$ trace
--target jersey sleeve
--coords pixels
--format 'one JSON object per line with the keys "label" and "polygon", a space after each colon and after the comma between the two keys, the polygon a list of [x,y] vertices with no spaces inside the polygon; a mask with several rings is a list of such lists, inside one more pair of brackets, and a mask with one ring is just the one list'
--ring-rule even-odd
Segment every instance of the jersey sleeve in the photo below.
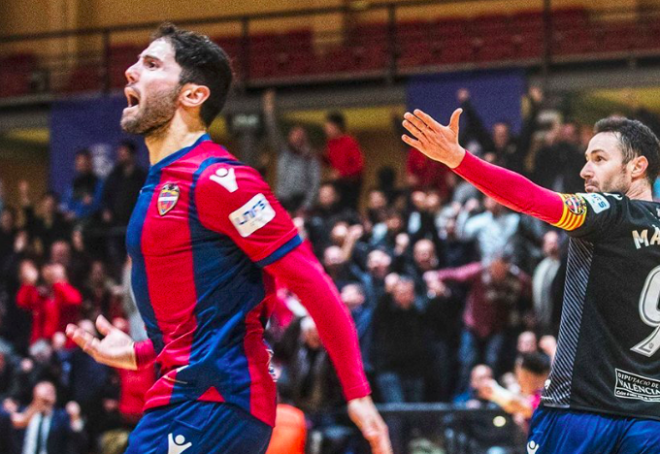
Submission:
{"label": "jersey sleeve", "polygon": [[623,195],[614,193],[579,193],[575,194],[560,194],[564,202],[562,217],[556,226],[565,230],[570,236],[589,240],[597,238],[601,233],[611,231],[619,226],[625,215],[627,199]]}
{"label": "jersey sleeve", "polygon": [[267,184],[255,170],[246,166],[220,162],[209,165],[201,171],[194,187],[194,196],[199,220],[204,227],[229,236],[247,255],[252,261],[263,267],[276,261],[298,246],[302,241],[289,215],[275,198]]}

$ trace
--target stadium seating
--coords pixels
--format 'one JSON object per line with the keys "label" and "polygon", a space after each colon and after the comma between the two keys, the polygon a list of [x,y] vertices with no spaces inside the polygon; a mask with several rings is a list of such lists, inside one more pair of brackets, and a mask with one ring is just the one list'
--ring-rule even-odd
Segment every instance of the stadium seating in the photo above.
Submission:
{"label": "stadium seating", "polygon": [[[315,46],[313,30],[306,28],[295,29],[280,33],[272,32],[251,33],[247,39],[240,35],[217,36],[213,38],[231,56],[238,77],[253,80],[285,79],[324,75],[336,78],[339,74],[382,73],[389,71],[394,57],[397,70],[407,73],[445,65],[452,67],[468,64],[486,65],[501,62],[538,62],[544,55],[545,22],[542,10],[521,10],[509,15],[496,13],[473,17],[439,17],[422,20],[403,20],[396,22],[393,35],[387,22],[358,22],[326,44]],[[650,17],[638,20],[606,20],[591,16],[588,9],[577,7],[554,9],[551,18],[551,55],[558,60],[589,56],[597,57],[621,56],[633,51],[645,54],[660,50],[660,22]],[[40,67],[34,55],[17,54],[0,59],[0,97],[19,96],[31,92],[31,81]],[[125,69],[135,62],[136,56],[144,46],[140,43],[112,44],[109,53],[109,81],[111,89],[125,86]],[[63,89],[67,92],[94,90],[104,87],[103,72],[98,63],[80,62]]]}

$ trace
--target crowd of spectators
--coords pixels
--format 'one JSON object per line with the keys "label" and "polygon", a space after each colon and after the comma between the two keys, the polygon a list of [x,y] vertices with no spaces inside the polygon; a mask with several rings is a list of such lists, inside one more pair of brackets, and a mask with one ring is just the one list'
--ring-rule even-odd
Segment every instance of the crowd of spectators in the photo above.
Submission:
{"label": "crowd of spectators", "polygon": [[[324,128],[327,140],[325,152],[313,148],[304,125],[297,124],[285,131],[280,122],[274,92],[266,93],[263,106],[267,138],[277,158],[273,189],[338,288],[342,299],[355,322],[365,366],[377,403],[445,402],[460,408],[503,408],[524,429],[538,400],[555,351],[565,274],[566,234],[534,219],[513,212],[480,193],[445,168],[411,149],[400,158],[406,161],[406,174],[397,177],[391,169],[380,169],[377,184],[362,190],[365,157],[340,112],[329,113]],[[146,337],[130,291],[130,266],[123,243],[126,226],[147,172],[136,164],[136,148],[128,141],[118,146],[116,167],[104,182],[94,174],[90,152],[82,149],[75,157],[76,178],[61,201],[56,193],[44,193],[36,203],[27,182],[16,188],[19,207],[0,206],[0,453],[120,453],[141,414],[144,393],[156,379],[156,370],[122,371],[99,365],[64,336],[66,323],[75,323],[97,335],[94,321],[100,315],[138,340]],[[277,306],[267,332],[277,370],[281,420],[309,427],[308,443],[318,452],[356,452],[359,448],[341,407],[345,404],[335,373],[314,324],[294,294],[279,287]],[[460,142],[481,157],[524,174],[540,184],[561,192],[582,191],[580,172],[590,128],[569,121],[546,128],[539,119],[544,108],[543,92],[533,88],[527,97],[529,106],[519,136],[514,136],[508,123],[499,122],[487,130],[465,89],[456,93],[465,113]],[[395,446],[403,444],[402,426],[390,420]],[[303,452],[299,448],[273,448],[273,452]],[[274,438],[281,443],[287,431],[279,427]]]}

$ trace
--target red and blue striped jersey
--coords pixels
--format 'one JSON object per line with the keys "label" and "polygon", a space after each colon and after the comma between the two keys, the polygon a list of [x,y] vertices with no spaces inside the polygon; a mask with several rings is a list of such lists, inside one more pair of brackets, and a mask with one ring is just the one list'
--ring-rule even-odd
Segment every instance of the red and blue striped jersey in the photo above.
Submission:
{"label": "red and blue striped jersey", "polygon": [[132,260],[132,284],[136,301],[157,355],[156,361],[160,368],[160,378],[147,394],[145,410],[185,400],[225,402],[239,406],[267,424],[274,424],[276,398],[275,383],[269,371],[270,354],[263,339],[263,332],[275,299],[273,278],[262,268],[287,254],[302,242],[289,216],[276,200],[267,185],[255,170],[239,162],[223,148],[204,135],[194,145],[180,150],[152,166],[128,226],[127,247]]}

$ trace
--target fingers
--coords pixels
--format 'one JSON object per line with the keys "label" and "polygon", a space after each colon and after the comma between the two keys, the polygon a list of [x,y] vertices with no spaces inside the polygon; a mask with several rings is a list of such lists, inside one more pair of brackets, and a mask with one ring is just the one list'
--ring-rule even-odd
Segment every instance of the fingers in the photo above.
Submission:
{"label": "fingers", "polygon": [[433,129],[439,129],[443,126],[434,119],[429,115],[419,109],[415,109],[414,111],[414,115],[420,119],[428,128]]}
{"label": "fingers", "polygon": [[[419,117],[415,114],[407,112],[404,116],[404,120],[403,124],[410,132],[416,135],[414,131],[415,130],[419,131],[420,133],[424,133],[428,130],[430,126]],[[411,130],[410,126],[413,126],[413,130]]]}
{"label": "fingers", "polygon": [[66,329],[66,334],[84,351],[94,357],[98,352],[99,340],[91,334],[83,329],[73,324],[69,324]]}
{"label": "fingers", "polygon": [[402,141],[403,141],[410,146],[415,148],[421,151],[421,145],[420,141],[412,138],[407,135],[402,135],[401,137]]}
{"label": "fingers", "polygon": [[96,325],[97,329],[101,335],[106,336],[114,329],[113,325],[102,315],[99,315],[96,321]]}
{"label": "fingers", "polygon": [[458,137],[459,125],[459,121],[462,110],[460,107],[453,112],[451,117],[450,120],[449,127]]}

